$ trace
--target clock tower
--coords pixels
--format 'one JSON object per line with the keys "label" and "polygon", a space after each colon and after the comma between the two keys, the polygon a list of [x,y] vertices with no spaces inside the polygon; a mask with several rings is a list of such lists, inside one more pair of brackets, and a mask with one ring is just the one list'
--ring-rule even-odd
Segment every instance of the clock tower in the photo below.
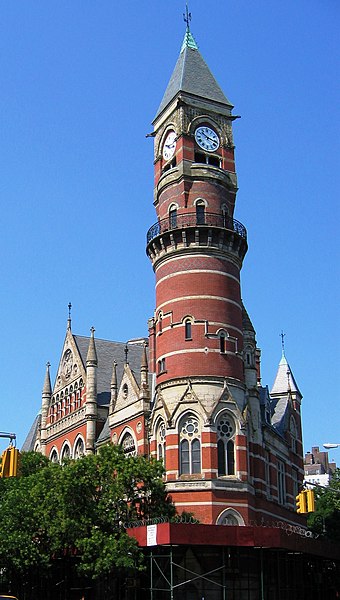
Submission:
{"label": "clock tower", "polygon": [[[155,170],[154,201],[158,221],[149,229],[147,236],[147,253],[152,263],[156,279],[156,308],[154,316],[149,322],[150,348],[150,368],[155,374],[155,398],[151,422],[153,453],[165,461],[168,487],[176,503],[185,510],[192,510],[192,492],[195,491],[194,511],[200,520],[214,522],[223,510],[222,492],[232,485],[234,502],[238,504],[248,485],[247,406],[251,407],[252,419],[258,419],[260,410],[256,388],[255,334],[241,300],[240,272],[247,249],[247,230],[234,216],[237,182],[235,167],[232,123],[237,117],[232,115],[233,106],[222,91],[202,57],[190,31],[188,23],[180,55],[154,120],[154,160]],[[248,516],[246,507],[243,516],[237,510],[235,518],[240,523]]]}

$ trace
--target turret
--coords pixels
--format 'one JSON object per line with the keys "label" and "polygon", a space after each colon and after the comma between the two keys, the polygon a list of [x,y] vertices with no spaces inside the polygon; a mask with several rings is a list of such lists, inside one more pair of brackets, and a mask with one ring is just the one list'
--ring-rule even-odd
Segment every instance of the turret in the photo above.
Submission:
{"label": "turret", "polygon": [[46,429],[48,412],[51,403],[52,391],[50,377],[50,363],[48,362],[46,366],[46,370],[42,394],[41,424],[40,435],[41,450],[42,454],[46,455],[46,447],[47,431]]}
{"label": "turret", "polygon": [[96,422],[98,410],[97,407],[97,373],[98,363],[94,335],[95,330],[92,326],[86,362],[86,453],[93,453],[96,436]]}
{"label": "turret", "polygon": [[111,416],[114,412],[115,407],[117,399],[118,386],[117,383],[117,364],[115,360],[113,363],[111,382],[110,387],[110,402],[109,413]]}

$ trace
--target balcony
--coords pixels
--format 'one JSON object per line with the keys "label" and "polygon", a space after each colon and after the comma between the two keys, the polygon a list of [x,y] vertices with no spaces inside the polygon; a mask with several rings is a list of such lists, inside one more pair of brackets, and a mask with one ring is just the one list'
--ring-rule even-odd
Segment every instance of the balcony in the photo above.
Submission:
{"label": "balcony", "polygon": [[182,229],[195,227],[204,228],[210,228],[212,227],[226,230],[235,233],[246,241],[247,239],[247,231],[243,224],[236,220],[222,214],[205,212],[197,215],[194,211],[190,213],[182,213],[172,214],[168,217],[157,222],[151,226],[147,233],[147,244],[149,244],[153,239],[166,232]]}

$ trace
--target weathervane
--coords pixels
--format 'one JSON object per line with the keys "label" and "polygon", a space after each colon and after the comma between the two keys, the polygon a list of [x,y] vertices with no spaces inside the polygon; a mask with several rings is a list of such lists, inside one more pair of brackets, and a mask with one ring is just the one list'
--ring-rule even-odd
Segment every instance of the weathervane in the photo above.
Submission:
{"label": "weathervane", "polygon": [[68,322],[67,327],[70,331],[71,329],[71,310],[72,306],[71,302],[69,302],[68,307]]}
{"label": "weathervane", "polygon": [[286,334],[285,334],[283,330],[282,330],[280,335],[281,339],[282,349],[282,355],[285,356],[285,346],[284,339]]}
{"label": "weathervane", "polygon": [[190,22],[192,18],[192,16],[190,12],[189,11],[188,7],[188,3],[186,3],[186,11],[187,12],[183,13],[184,22],[185,20],[187,27],[188,31],[190,28]]}

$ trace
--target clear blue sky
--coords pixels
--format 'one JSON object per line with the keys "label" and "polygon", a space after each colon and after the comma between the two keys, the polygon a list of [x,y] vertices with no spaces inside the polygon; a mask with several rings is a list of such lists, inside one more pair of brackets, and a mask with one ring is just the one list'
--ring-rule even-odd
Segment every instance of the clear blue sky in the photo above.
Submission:
{"label": "clear blue sky", "polygon": [[[154,308],[153,272],[145,253],[145,233],[156,219],[153,206],[153,161],[152,138],[145,138],[177,59],[184,33],[184,0],[115,1],[109,0],[12,0],[2,3],[0,28],[1,92],[0,194],[2,225],[1,243],[1,430],[15,430],[20,446],[40,405],[46,361],[50,361],[54,379],[65,334],[68,302],[72,301],[72,328],[76,334],[87,335],[94,324],[97,337],[122,341],[147,334],[146,323]],[[338,262],[339,136],[339,37],[340,5],[338,0],[218,0],[214,2],[191,0],[192,31],[202,54],[241,119],[234,124],[239,191],[235,216],[248,228],[249,248],[242,275],[244,301],[254,324],[262,354],[263,383],[272,385],[281,355],[280,329],[286,331],[286,355],[303,395],[304,449],[327,441],[340,442],[339,363],[339,273]],[[330,453],[340,464],[340,450]]]}

